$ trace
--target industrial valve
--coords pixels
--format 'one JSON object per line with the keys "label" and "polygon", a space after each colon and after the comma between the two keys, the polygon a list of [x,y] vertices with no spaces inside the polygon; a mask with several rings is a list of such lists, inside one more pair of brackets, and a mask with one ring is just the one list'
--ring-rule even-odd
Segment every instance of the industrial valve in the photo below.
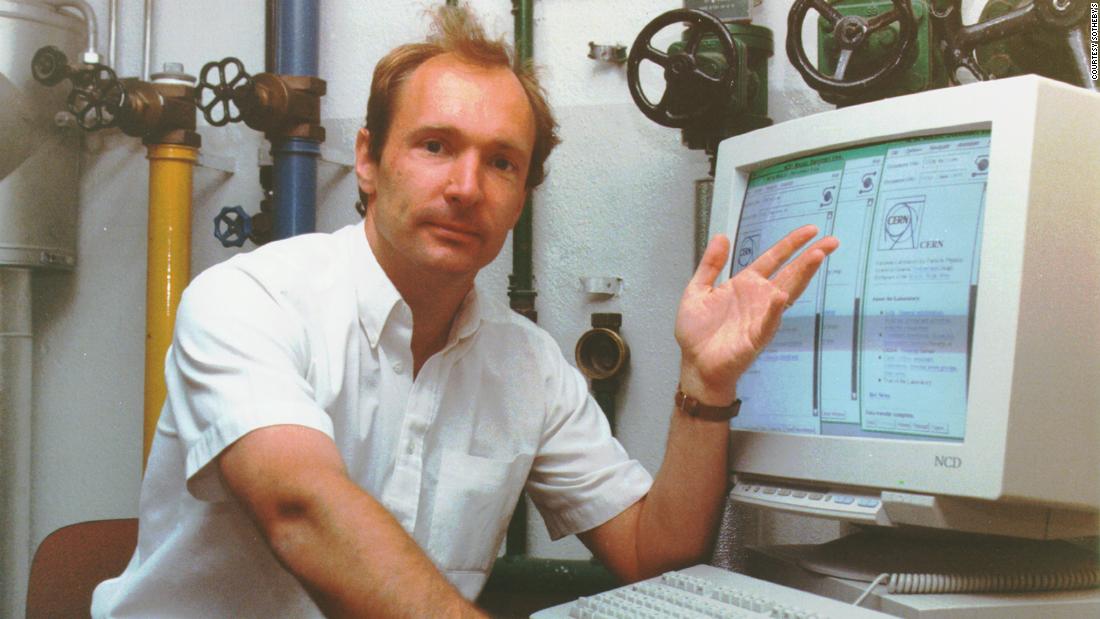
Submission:
{"label": "industrial valve", "polygon": [[[837,104],[860,102],[944,85],[930,47],[930,27],[926,18],[927,8],[922,0],[800,0],[795,0],[788,15],[786,49],[789,60],[810,87],[818,91],[824,100]],[[810,62],[802,37],[803,24],[811,8],[818,12],[818,67]],[[919,71],[907,73],[914,65],[920,67]]]}
{"label": "industrial valve", "polygon": [[[295,142],[323,142],[326,133],[320,121],[320,100],[326,91],[326,81],[312,76],[282,75],[265,72],[250,76],[240,59],[229,57],[205,64],[200,73],[197,104],[207,122],[215,127],[241,121],[255,130],[262,131],[274,147]],[[275,236],[275,203],[273,195],[272,165],[261,166],[260,178],[265,194],[259,212],[249,215],[239,206],[223,208],[215,220],[215,235],[225,247],[242,246],[246,238],[261,246]]]}
{"label": "industrial valve", "polygon": [[1090,72],[1087,28],[1089,3],[1082,0],[993,0],[985,6],[977,24],[963,25],[961,15],[961,0],[940,0],[934,5],[933,14],[941,49],[952,83],[958,83],[957,70],[964,69],[980,81],[1027,73],[1035,73],[1094,90],[1098,87]]}
{"label": "industrial valve", "polygon": [[[706,11],[695,9],[675,9],[660,15],[644,27],[632,45],[627,61],[628,86],[634,102],[648,118],[664,126],[682,129],[685,142],[689,148],[704,149],[713,155],[721,139],[772,124],[767,115],[767,58],[772,54],[772,37],[769,29],[742,23],[726,23]],[[655,103],[642,88],[641,68],[646,60],[662,69],[666,89]],[[662,51],[653,46],[654,35],[673,24],[687,24],[683,38]]]}
{"label": "industrial valve", "polygon": [[141,137],[146,144],[173,144],[197,147],[202,143],[200,137],[195,131],[195,99],[194,78],[183,73],[182,65],[168,64],[163,72],[152,75],[153,82],[145,82],[135,78],[119,79],[110,67],[99,64],[71,66],[63,52],[51,45],[38,49],[32,59],[32,74],[37,81],[48,86],[53,86],[68,78],[73,87],[67,98],[67,107],[83,130],[91,131],[118,126],[126,135]]}
{"label": "industrial valve", "polygon": [[[208,123],[219,128],[233,122],[238,122],[242,119],[239,109],[234,102],[234,90],[251,88],[251,81],[241,62],[235,58],[230,57],[218,62],[207,63],[201,70],[198,90],[199,98],[199,107]],[[212,79],[211,73],[217,70],[216,81]]]}
{"label": "industrial valve", "polygon": [[240,205],[223,207],[214,220],[214,236],[222,243],[223,247],[242,247],[247,239],[258,245],[262,245],[272,240],[274,233],[273,203],[272,198],[273,170],[271,165],[260,166],[260,182],[264,192],[264,197],[260,203],[260,211],[250,215]]}
{"label": "industrial valve", "polygon": [[73,87],[67,98],[67,108],[81,128],[89,132],[115,126],[116,115],[125,97],[125,92],[114,71],[105,65],[97,64],[72,66],[63,52],[54,46],[45,46],[37,51],[31,61],[32,76],[41,84],[53,87],[68,78]]}
{"label": "industrial valve", "polygon": [[[648,118],[661,125],[674,128],[683,128],[702,118],[733,95],[737,70],[741,67],[739,51],[730,34],[721,22],[704,11],[680,9],[666,12],[645,26],[633,44],[628,59],[628,81],[630,93],[638,107]],[[660,101],[655,104],[644,94],[639,77],[639,69],[643,60],[648,60],[663,68],[666,87]],[[674,23],[690,23],[686,44],[665,53],[652,46],[652,38],[660,30]],[[718,44],[715,52],[701,50],[701,44],[705,35],[710,35]]]}
{"label": "industrial valve", "polygon": [[268,139],[304,138],[321,142],[325,137],[325,132],[320,123],[320,98],[326,92],[326,81],[312,76],[290,76],[267,73],[249,75],[239,59],[229,57],[219,61],[207,63],[201,71],[198,92],[199,107],[210,124],[216,126],[241,121],[253,129],[264,132]]}
{"label": "industrial valve", "polygon": [[202,139],[196,131],[195,78],[185,73],[181,64],[167,63],[162,72],[151,74],[152,82],[147,82],[134,78],[123,79],[122,84],[125,96],[117,114],[117,125],[126,135],[141,137],[146,144],[172,144],[199,147]]}
{"label": "industrial valve", "polygon": [[252,235],[252,219],[240,205],[223,207],[214,220],[214,236],[222,243],[223,247],[242,247],[247,239]]}

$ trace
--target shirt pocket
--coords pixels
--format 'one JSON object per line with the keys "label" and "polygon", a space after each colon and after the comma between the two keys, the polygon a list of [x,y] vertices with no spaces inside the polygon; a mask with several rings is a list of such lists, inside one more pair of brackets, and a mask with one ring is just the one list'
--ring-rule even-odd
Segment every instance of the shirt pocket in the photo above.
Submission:
{"label": "shirt pocket", "polygon": [[[504,537],[509,519],[514,509],[529,472],[533,457],[529,454],[521,454],[510,460],[495,459],[471,455],[448,448],[442,452],[438,486],[436,490],[428,547],[430,555],[453,583],[458,575],[451,572],[481,572],[479,589]],[[469,580],[467,573],[463,580]]]}

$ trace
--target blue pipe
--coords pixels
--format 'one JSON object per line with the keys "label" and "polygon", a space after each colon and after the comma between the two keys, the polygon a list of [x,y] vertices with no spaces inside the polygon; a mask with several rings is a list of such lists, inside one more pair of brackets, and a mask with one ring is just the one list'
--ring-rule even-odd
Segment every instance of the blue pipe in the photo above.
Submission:
{"label": "blue pipe", "polygon": [[281,75],[302,75],[317,76],[318,64],[319,20],[319,0],[278,0],[275,7],[276,39],[275,72]]}
{"label": "blue pipe", "polygon": [[[320,142],[305,138],[288,138],[271,142],[274,162],[274,227],[273,238],[277,240],[315,231],[316,212],[317,162],[320,152]],[[274,9],[275,27],[275,73],[281,75],[318,76],[319,26],[319,0],[276,0]]]}
{"label": "blue pipe", "polygon": [[271,143],[274,162],[274,200],[275,212],[273,239],[277,240],[316,231],[317,162],[320,152],[320,142],[297,137]]}

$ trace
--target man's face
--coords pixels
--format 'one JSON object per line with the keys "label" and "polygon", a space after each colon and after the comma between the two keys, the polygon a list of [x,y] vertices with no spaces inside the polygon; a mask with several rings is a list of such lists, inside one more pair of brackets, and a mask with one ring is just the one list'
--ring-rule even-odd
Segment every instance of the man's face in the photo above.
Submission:
{"label": "man's face", "polygon": [[365,230],[376,255],[392,278],[412,278],[427,275],[473,276],[496,257],[521,211],[526,195],[525,183],[535,139],[534,115],[518,79],[506,67],[486,68],[464,63],[449,54],[432,58],[416,69],[399,91],[394,107],[395,111],[379,164],[368,158],[369,133],[361,129],[356,142],[356,165],[360,188],[370,197]]}

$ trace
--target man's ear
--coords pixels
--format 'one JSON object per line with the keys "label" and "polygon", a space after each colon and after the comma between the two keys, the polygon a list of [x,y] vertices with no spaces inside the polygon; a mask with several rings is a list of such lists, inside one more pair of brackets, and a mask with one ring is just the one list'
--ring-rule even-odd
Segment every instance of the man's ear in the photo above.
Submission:
{"label": "man's ear", "polygon": [[355,147],[355,170],[358,180],[359,189],[368,196],[374,194],[377,165],[370,157],[370,134],[367,129],[362,128],[357,132]]}

